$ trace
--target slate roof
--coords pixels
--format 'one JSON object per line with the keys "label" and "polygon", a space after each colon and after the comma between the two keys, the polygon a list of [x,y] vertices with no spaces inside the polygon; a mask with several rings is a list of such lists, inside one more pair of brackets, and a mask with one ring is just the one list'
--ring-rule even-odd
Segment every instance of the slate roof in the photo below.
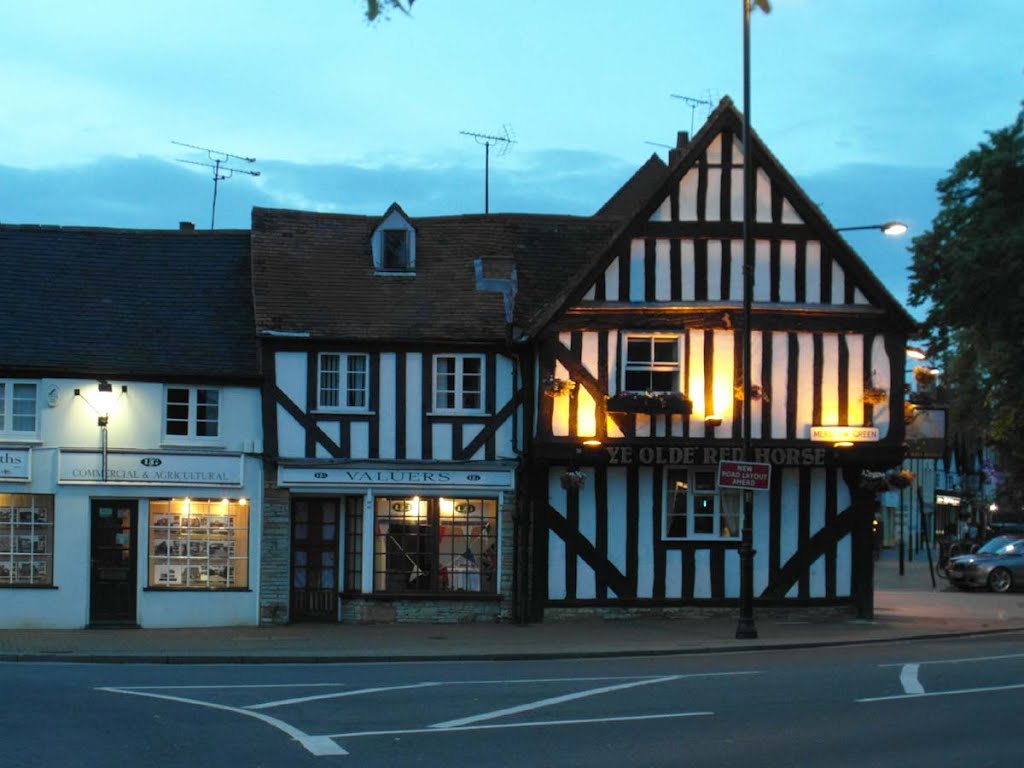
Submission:
{"label": "slate roof", "polygon": [[255,381],[259,376],[258,351],[253,324],[249,262],[249,232],[234,230],[194,231],[174,230],[140,230],[18,225],[0,225],[0,269],[5,276],[3,311],[0,315],[0,371],[13,376],[86,376],[170,380]]}
{"label": "slate roof", "polygon": [[254,208],[252,223],[252,246],[255,318],[259,332],[308,333],[310,337],[354,341],[444,342],[495,343],[507,338],[502,295],[476,289],[473,260],[484,257],[487,277],[508,276],[512,258],[516,261],[518,282],[514,321],[521,326],[540,311],[582,267],[604,250],[620,219],[526,214],[493,214],[408,218],[416,233],[415,275],[374,274],[370,238],[381,217]]}

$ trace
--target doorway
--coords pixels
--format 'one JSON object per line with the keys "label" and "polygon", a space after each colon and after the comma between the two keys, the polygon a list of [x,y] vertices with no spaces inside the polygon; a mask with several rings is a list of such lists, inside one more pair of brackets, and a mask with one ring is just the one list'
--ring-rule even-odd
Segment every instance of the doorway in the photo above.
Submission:
{"label": "doorway", "polygon": [[292,621],[337,621],[338,599],[338,574],[339,538],[338,534],[339,504],[337,499],[302,498],[293,500],[292,511],[292,546],[290,615]]}
{"label": "doorway", "polygon": [[137,576],[136,536],[138,505],[137,500],[92,500],[91,508],[90,625],[117,625],[136,626]]}

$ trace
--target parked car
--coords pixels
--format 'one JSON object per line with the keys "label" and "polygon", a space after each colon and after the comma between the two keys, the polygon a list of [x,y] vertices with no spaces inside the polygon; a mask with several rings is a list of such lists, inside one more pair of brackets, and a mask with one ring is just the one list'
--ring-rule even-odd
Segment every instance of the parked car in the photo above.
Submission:
{"label": "parked car", "polygon": [[975,553],[951,557],[947,565],[947,571],[950,582],[961,589],[987,588],[994,592],[1006,592],[1018,585],[1024,587],[1024,538],[1017,536],[997,536],[984,544]]}

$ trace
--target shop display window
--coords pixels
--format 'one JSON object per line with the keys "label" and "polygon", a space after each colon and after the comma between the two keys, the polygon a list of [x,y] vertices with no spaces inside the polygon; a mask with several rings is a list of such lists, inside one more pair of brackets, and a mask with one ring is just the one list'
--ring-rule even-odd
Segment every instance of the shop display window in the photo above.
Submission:
{"label": "shop display window", "polygon": [[0,493],[0,586],[51,586],[53,582],[53,562],[54,504],[52,495],[10,494]]}
{"label": "shop display window", "polygon": [[375,499],[374,591],[392,593],[423,592],[496,593],[497,503],[495,499],[465,499],[451,498],[392,497]]}
{"label": "shop display window", "polygon": [[172,589],[235,589],[248,587],[248,532],[249,510],[245,500],[197,500],[187,499],[151,500],[149,518],[149,586]]}

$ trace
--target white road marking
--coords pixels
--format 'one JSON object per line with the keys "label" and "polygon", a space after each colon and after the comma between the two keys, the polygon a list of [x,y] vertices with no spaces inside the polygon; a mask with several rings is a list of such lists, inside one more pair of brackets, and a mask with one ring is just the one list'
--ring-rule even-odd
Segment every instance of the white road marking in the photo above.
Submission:
{"label": "white road marking", "polygon": [[613,722],[636,721],[707,716],[715,715],[710,711],[696,711],[692,712],[663,713],[647,715],[625,716],[616,716],[587,719],[573,719],[557,720],[458,726],[440,729],[434,726],[423,728],[355,732],[329,735],[329,738],[348,738],[368,736],[424,734],[429,733],[436,734],[469,731],[535,727]]}
{"label": "white road marking", "polygon": [[268,702],[246,706],[245,710],[257,710],[321,700],[338,698],[390,691],[414,689],[435,686],[440,684],[433,682],[386,687],[380,687],[354,690],[287,699]]}
{"label": "white road marking", "polygon": [[[920,662],[917,664],[955,664],[992,661],[1009,659],[1024,658],[1024,654],[1005,654],[1001,655],[978,657],[971,657],[952,659],[929,660]],[[878,665],[880,667],[887,667],[904,666],[906,663],[887,663]]]}
{"label": "white road marking", "polygon": [[199,700],[135,690],[120,689],[111,687],[101,687],[96,690],[114,693],[139,696],[184,703],[231,712],[255,718],[282,731],[297,741],[312,754],[316,756],[335,755],[348,755],[345,750],[328,737],[310,735],[281,720],[259,713],[235,707]]}
{"label": "white road marking", "polygon": [[663,677],[630,682],[618,685],[606,686],[544,699],[512,707],[448,721],[432,724],[430,728],[443,729],[466,725],[477,722],[496,718],[588,697],[639,686],[672,681],[680,679],[678,675]]}
{"label": "white road marking", "polygon": [[940,691],[929,692],[856,699],[856,703],[866,703],[882,701],[919,698],[968,694],[1019,689],[1024,688],[1024,684],[1015,684],[1011,685]]}
{"label": "white road marking", "polygon": [[342,687],[350,683],[295,683],[273,684],[248,684],[226,685],[184,685],[162,686],[110,686],[121,691],[138,690],[202,690],[207,689],[220,690],[266,688],[292,688],[315,687]]}
{"label": "white road marking", "polygon": [[924,688],[918,679],[919,664],[905,664],[901,670],[900,681],[904,690],[905,694],[921,694],[925,692]]}

